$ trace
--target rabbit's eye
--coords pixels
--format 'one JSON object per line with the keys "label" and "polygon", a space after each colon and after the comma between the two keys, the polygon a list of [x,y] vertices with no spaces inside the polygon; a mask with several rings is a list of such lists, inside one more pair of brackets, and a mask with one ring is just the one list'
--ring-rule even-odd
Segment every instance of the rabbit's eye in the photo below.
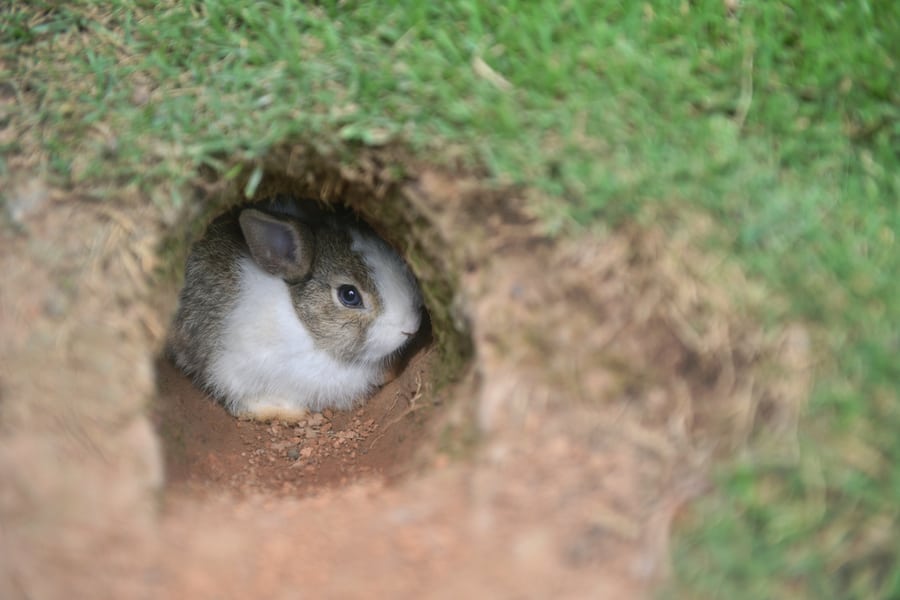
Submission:
{"label": "rabbit's eye", "polygon": [[356,287],[352,285],[342,285],[337,288],[337,294],[338,298],[343,305],[349,308],[361,308],[363,305],[363,300],[362,295]]}

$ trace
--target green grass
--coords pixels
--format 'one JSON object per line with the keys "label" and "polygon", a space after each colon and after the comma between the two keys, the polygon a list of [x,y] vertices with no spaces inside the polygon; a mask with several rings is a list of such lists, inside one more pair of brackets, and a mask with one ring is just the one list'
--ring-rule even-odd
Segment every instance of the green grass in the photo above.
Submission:
{"label": "green grass", "polygon": [[4,97],[13,97],[0,121],[15,134],[4,136],[2,170],[18,155],[41,151],[47,174],[67,184],[96,187],[137,184],[163,203],[178,203],[178,190],[204,164],[225,172],[237,161],[251,161],[279,143],[301,141],[348,162],[359,145],[392,143],[439,164],[483,165],[497,181],[525,183],[543,192],[541,208],[550,231],[572,223],[615,222],[657,204],[675,212],[707,210],[721,226],[717,242],[790,303],[772,307],[769,319],[802,319],[813,326],[823,361],[800,436],[802,455],[792,462],[767,458],[763,449],[722,470],[717,492],[696,511],[704,518],[681,532],[675,551],[677,580],[673,595],[723,597],[900,598],[900,468],[900,360],[900,247],[900,4],[889,0],[742,2],[732,15],[721,0],[688,2],[421,2],[369,3],[207,2],[17,3],[1,9]]}

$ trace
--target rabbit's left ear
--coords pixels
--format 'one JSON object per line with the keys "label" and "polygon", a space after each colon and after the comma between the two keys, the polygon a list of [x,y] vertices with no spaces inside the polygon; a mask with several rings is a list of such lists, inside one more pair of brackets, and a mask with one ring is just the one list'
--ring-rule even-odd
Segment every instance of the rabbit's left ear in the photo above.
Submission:
{"label": "rabbit's left ear", "polygon": [[294,221],[285,221],[254,209],[246,209],[239,215],[239,223],[253,259],[262,269],[271,274],[287,280],[297,280],[306,277],[311,270],[314,247],[314,238],[311,230],[304,224]]}

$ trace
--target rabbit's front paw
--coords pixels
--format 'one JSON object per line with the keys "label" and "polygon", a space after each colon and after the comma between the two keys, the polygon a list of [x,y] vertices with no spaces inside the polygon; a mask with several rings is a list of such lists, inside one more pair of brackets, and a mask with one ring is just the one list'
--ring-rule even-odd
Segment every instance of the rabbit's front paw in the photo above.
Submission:
{"label": "rabbit's front paw", "polygon": [[237,413],[240,418],[262,421],[274,421],[299,422],[308,416],[309,412],[307,408],[298,407],[285,399],[272,397],[259,397],[245,402],[243,406]]}

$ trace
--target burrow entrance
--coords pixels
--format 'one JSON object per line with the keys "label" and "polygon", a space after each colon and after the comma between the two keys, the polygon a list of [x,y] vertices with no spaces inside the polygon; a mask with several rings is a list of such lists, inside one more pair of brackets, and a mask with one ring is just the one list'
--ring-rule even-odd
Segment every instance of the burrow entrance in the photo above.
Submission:
{"label": "burrow entrance", "polygon": [[[2,352],[4,506],[15,591],[49,589],[58,596],[173,597],[275,597],[307,590],[334,597],[421,597],[442,589],[448,595],[642,597],[667,570],[669,529],[685,504],[704,490],[713,459],[742,447],[752,434],[779,436],[776,451],[792,456],[795,425],[809,382],[809,343],[802,327],[772,332],[761,329],[746,306],[773,299],[692,241],[696,227],[674,235],[655,227],[626,227],[607,235],[590,234],[549,242],[522,213],[522,196],[487,193],[479,183],[423,171],[415,181],[380,175],[378,166],[358,171],[322,164],[289,154],[260,166],[258,189],[245,198],[251,175],[226,184],[215,178],[173,219],[152,208],[152,227],[143,227],[144,198],[118,208],[66,198],[23,221],[29,234],[3,233],[11,251],[0,255],[6,279],[0,321],[12,334]],[[141,366],[174,306],[187,244],[214,214],[274,192],[347,203],[401,250],[423,284],[434,337],[410,363],[403,378],[360,412],[317,416],[301,427],[237,422],[161,362],[154,411],[159,437],[147,430],[142,401],[148,384]],[[293,497],[366,477],[399,477],[422,468],[394,486],[358,485],[297,500]],[[153,274],[151,252],[174,270],[148,301],[143,282]],[[159,513],[158,439],[169,463],[166,510]],[[475,419],[467,411],[476,413],[481,438],[471,460],[447,461],[467,449]],[[246,498],[214,498],[190,492],[246,492]],[[170,239],[158,249],[160,220],[169,223]],[[80,281],[77,290],[57,286],[63,278]]]}
{"label": "burrow entrance", "polygon": [[236,206],[284,194],[305,201],[350,208],[402,254],[416,274],[425,297],[428,317],[398,365],[399,376],[383,387],[365,403],[352,411],[325,410],[295,424],[283,421],[261,422],[234,418],[174,366],[164,353],[157,358],[157,400],[152,415],[163,446],[168,490],[175,492],[204,493],[222,491],[239,495],[259,493],[299,496],[369,478],[395,481],[429,463],[463,451],[474,435],[465,407],[449,411],[450,385],[462,379],[471,353],[471,343],[455,292],[458,264],[440,236],[431,231],[427,218],[376,168],[363,173],[348,173],[333,163],[307,158],[298,166],[297,152],[287,151],[249,169],[229,183],[209,178],[209,186],[198,188],[184,226],[176,227],[166,246],[172,261],[168,294],[171,313],[183,278],[183,264],[191,243],[200,236],[211,219]]}

